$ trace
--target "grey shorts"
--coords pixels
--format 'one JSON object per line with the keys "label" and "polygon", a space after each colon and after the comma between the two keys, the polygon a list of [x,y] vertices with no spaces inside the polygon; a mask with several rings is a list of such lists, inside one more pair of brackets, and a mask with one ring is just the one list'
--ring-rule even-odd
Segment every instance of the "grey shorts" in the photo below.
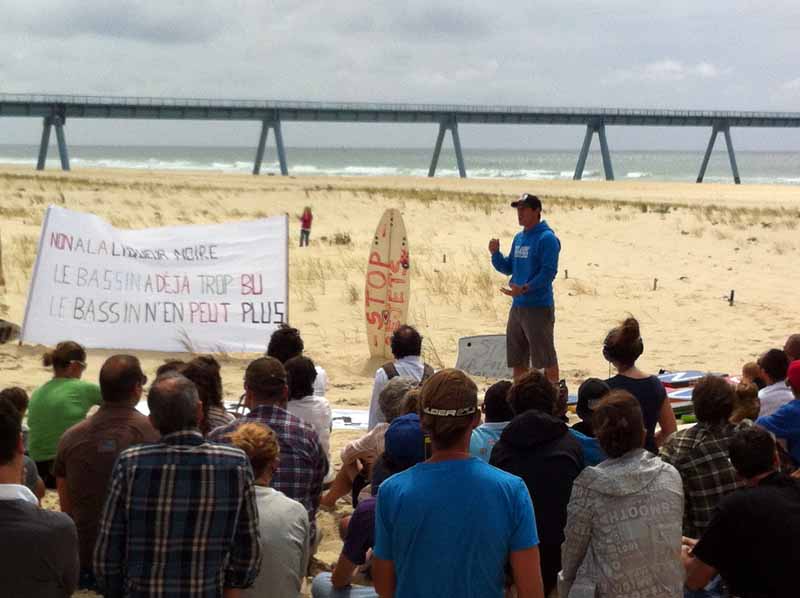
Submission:
{"label": "grey shorts", "polygon": [[532,367],[540,369],[557,365],[557,358],[554,343],[554,332],[555,312],[554,307],[512,307],[509,313],[506,334],[507,364],[510,367]]}

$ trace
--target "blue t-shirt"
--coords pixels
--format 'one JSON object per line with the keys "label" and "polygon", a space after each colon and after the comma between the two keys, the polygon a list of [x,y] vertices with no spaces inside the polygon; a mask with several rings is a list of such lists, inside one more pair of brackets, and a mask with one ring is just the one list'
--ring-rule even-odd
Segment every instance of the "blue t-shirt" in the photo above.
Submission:
{"label": "blue t-shirt", "polygon": [[786,441],[788,451],[792,457],[796,464],[800,465],[800,400],[794,399],[783,405],[776,411],[770,415],[759,417],[755,423],[763,427],[774,434],[778,438]]}
{"label": "blue t-shirt", "polygon": [[503,598],[504,570],[510,553],[531,548],[539,543],[531,499],[523,480],[472,457],[468,459],[419,464],[388,479],[380,486],[376,514],[374,555],[380,559],[393,561],[396,577],[395,597],[439,598],[456,595],[460,598]]}
{"label": "blue t-shirt", "polygon": [[512,242],[508,257],[503,256],[499,251],[492,254],[491,262],[495,269],[504,274],[511,275],[511,282],[517,285],[529,284],[528,292],[514,298],[512,305],[516,307],[552,307],[554,303],[552,283],[558,271],[558,260],[561,243],[544,220],[528,231],[524,230],[516,234]]}
{"label": "blue t-shirt", "polygon": [[474,429],[471,435],[470,446],[470,454],[488,463],[490,458],[492,449],[499,439],[502,432],[509,422],[486,422]]}
{"label": "blue t-shirt", "polygon": [[583,451],[584,461],[586,466],[595,466],[607,459],[607,456],[601,448],[597,439],[586,435],[571,427],[569,431],[580,443]]}

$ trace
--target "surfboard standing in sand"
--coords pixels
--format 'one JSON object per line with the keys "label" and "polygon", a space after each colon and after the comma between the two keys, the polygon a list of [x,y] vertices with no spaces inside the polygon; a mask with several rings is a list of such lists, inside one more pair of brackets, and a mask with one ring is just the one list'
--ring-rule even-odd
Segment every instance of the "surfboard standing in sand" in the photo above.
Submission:
{"label": "surfboard standing in sand", "polygon": [[405,227],[399,209],[389,209],[384,212],[377,226],[369,254],[365,290],[365,310],[367,334],[370,356],[375,357],[381,356],[392,359],[390,344],[392,333],[400,326],[406,323],[410,296],[410,267],[408,241]]}

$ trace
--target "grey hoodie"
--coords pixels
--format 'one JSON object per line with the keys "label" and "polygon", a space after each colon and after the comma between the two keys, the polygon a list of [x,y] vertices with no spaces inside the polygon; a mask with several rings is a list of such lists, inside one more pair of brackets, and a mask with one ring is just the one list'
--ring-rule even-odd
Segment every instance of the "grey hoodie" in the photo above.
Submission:
{"label": "grey hoodie", "polygon": [[574,483],[568,510],[568,517],[562,549],[562,570],[559,577],[559,597],[564,598],[650,598],[683,598],[684,571],[680,559],[683,506],[683,488],[680,476],[675,468],[643,449],[637,449],[615,459],[608,459],[597,466],[585,468]]}

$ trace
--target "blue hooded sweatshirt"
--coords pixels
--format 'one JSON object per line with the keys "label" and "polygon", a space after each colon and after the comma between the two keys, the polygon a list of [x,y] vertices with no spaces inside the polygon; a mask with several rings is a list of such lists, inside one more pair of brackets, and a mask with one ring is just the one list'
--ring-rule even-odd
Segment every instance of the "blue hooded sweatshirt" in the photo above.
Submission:
{"label": "blue hooded sweatshirt", "polygon": [[529,231],[523,230],[515,235],[508,257],[504,257],[499,251],[492,254],[492,264],[496,270],[511,277],[511,283],[521,286],[525,284],[530,285],[527,292],[513,299],[512,307],[550,307],[554,305],[552,283],[558,271],[558,259],[561,246],[560,242],[546,222],[541,221]]}

